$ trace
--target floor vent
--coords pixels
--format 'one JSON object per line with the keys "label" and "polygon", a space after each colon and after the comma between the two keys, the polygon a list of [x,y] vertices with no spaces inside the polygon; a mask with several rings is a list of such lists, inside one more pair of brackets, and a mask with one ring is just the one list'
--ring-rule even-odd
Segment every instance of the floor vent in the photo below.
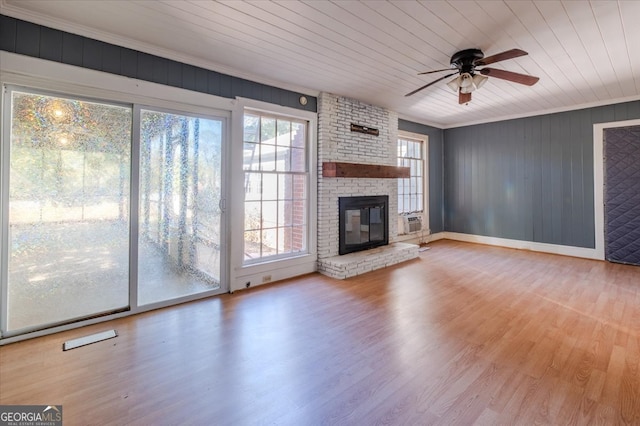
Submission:
{"label": "floor vent", "polygon": [[117,337],[117,333],[114,329],[102,332],[67,341],[63,345],[63,351],[74,349],[79,347],[95,343],[101,341]]}

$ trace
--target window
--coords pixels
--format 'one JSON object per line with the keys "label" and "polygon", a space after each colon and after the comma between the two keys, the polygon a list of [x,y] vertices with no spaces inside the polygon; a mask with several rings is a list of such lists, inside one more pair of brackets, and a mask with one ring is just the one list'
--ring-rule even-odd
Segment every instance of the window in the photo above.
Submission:
{"label": "window", "polygon": [[308,194],[309,176],[307,148],[307,134],[308,122],[280,116],[251,111],[246,111],[244,118],[244,213],[244,264],[251,263],[268,259],[283,258],[308,252],[307,238]]}
{"label": "window", "polygon": [[7,129],[0,151],[0,217],[0,337],[12,337],[109,314],[129,311],[222,292],[224,275],[222,250],[223,214],[219,207],[223,185],[222,166],[226,117],[143,109],[137,105],[51,93],[19,86],[2,86],[6,94],[2,120],[3,130]]}
{"label": "window", "polygon": [[179,114],[141,108],[140,176],[138,298],[139,304],[144,305],[196,294],[220,288],[222,212],[219,207],[222,187],[222,154],[224,131],[224,120],[214,117],[201,117],[189,114]]}
{"label": "window", "polygon": [[425,140],[400,136],[398,139],[398,166],[406,167],[410,167],[410,178],[398,179],[398,213],[403,214],[423,212],[425,207],[424,199],[425,177]]}
{"label": "window", "polygon": [[8,248],[2,255],[2,287],[1,332],[3,336],[39,329],[51,325],[73,321],[102,313],[126,309],[129,304],[128,278],[129,264],[129,223],[132,108],[128,106],[40,93],[34,90],[6,87],[8,108],[4,110],[3,124],[10,128],[9,137],[3,148],[2,213],[9,218],[2,223],[0,246]]}

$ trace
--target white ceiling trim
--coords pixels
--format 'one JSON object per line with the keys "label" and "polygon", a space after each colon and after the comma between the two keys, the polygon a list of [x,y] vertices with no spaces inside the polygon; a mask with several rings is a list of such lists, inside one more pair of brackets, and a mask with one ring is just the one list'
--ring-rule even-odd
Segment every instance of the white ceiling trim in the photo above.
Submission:
{"label": "white ceiling trim", "polygon": [[608,100],[598,101],[576,105],[529,112],[522,114],[517,114],[507,115],[490,119],[474,121],[471,121],[459,124],[440,126],[443,129],[447,129],[467,126],[495,122],[531,117],[579,110],[623,103],[627,102],[640,101],[640,95],[631,96],[631,97]]}

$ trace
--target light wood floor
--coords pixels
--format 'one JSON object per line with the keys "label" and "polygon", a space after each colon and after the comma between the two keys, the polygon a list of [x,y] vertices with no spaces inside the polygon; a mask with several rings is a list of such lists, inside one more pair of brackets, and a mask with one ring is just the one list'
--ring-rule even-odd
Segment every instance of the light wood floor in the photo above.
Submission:
{"label": "light wood floor", "polygon": [[[10,345],[0,348],[0,404],[62,404],[65,425],[86,424],[192,425],[441,424],[640,424],[640,267],[622,265],[448,241],[434,242],[418,259],[341,282],[315,274],[288,281]],[[65,340],[113,328],[119,333],[119,337],[62,353],[61,346]]]}

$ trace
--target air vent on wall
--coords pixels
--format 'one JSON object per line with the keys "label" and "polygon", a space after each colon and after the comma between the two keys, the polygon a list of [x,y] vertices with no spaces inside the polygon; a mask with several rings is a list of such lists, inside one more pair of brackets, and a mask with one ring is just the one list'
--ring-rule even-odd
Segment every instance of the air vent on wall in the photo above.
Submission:
{"label": "air vent on wall", "polygon": [[420,215],[416,214],[411,214],[403,216],[404,230],[405,234],[408,234],[418,232],[422,230],[422,219]]}

